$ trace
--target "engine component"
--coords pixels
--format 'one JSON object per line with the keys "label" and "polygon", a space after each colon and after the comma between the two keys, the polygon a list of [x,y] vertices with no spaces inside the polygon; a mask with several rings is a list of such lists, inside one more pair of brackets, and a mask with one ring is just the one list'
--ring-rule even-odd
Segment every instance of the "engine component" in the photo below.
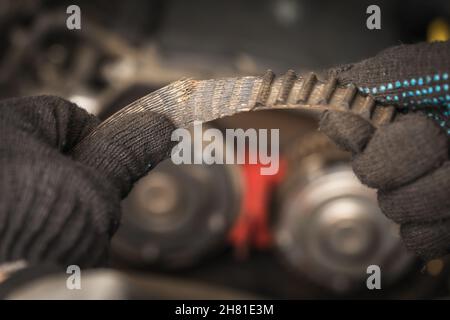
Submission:
{"label": "engine component", "polygon": [[192,266],[205,256],[225,245],[227,235],[239,212],[240,206],[240,183],[239,171],[235,166],[227,165],[208,165],[204,164],[192,165],[184,164],[176,165],[167,159],[147,175],[139,180],[126,199],[122,201],[123,222],[113,240],[113,253],[119,258],[135,265],[154,266],[170,269]]}
{"label": "engine component", "polygon": [[113,239],[113,249],[116,254],[130,262],[142,265],[158,265],[165,268],[177,268],[191,266],[195,264],[204,256],[225,243],[226,236],[233,223],[239,208],[234,207],[239,201],[233,174],[228,166],[208,165],[175,165],[168,160],[159,165],[156,169],[137,183],[129,195],[123,202],[122,208],[123,214],[123,222],[119,230]]}
{"label": "engine component", "polygon": [[383,216],[377,204],[375,191],[364,186],[359,182],[346,160],[348,156],[335,148],[325,136],[316,132],[312,136],[305,136],[296,144],[290,157],[291,162],[289,178],[284,183],[280,190],[277,201],[278,211],[274,230],[276,244],[281,255],[291,270],[300,275],[306,276],[317,284],[335,292],[344,293],[366,287],[368,265],[378,265],[382,271],[383,286],[391,284],[408,271],[413,258],[407,253],[400,240],[397,226]]}
{"label": "engine component", "polygon": [[391,106],[385,106],[377,105],[373,98],[358,91],[354,85],[343,87],[337,85],[337,79],[333,77],[324,81],[320,81],[315,74],[311,73],[305,77],[298,77],[291,69],[283,77],[276,77],[270,70],[262,77],[251,77],[216,79],[198,81],[190,79],[177,81],[137,100],[114,114],[103,122],[78,144],[73,151],[75,155],[83,150],[83,145],[91,143],[99,131],[108,130],[104,128],[111,125],[118,125],[129,120],[130,116],[145,112],[160,113],[178,127],[188,127],[196,121],[209,121],[246,111],[276,109],[301,109],[322,111],[328,109],[346,110],[359,114],[371,121],[374,126],[379,126],[394,120],[395,116],[395,108]]}

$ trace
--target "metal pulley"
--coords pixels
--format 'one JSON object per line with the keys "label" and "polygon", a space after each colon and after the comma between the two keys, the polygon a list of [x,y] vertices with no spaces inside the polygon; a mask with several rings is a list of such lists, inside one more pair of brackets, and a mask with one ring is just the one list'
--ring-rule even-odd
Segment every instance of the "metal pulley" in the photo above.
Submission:
{"label": "metal pulley", "polygon": [[367,269],[370,265],[377,265],[382,271],[383,286],[393,283],[408,271],[412,259],[403,246],[398,233],[398,227],[384,216],[377,205],[375,190],[367,188],[359,182],[348,163],[348,155],[337,150],[320,132],[299,140],[293,149],[289,174],[277,197],[278,210],[274,229],[276,246],[284,261],[295,274],[306,277],[321,286],[335,292],[344,293],[366,287]]}
{"label": "metal pulley", "polygon": [[123,222],[113,240],[113,253],[121,259],[128,263],[149,266],[156,266],[171,269],[195,265],[201,259],[205,256],[225,245],[227,235],[238,213],[240,204],[239,193],[240,184],[237,170],[234,166],[226,165],[186,164],[176,165],[169,159],[160,164],[146,176],[138,181],[126,199],[122,202]]}

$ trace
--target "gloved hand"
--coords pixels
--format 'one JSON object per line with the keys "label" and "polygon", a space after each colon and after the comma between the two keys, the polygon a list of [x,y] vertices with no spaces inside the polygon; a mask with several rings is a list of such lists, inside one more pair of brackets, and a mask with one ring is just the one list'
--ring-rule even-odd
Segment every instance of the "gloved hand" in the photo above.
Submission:
{"label": "gloved hand", "polygon": [[167,155],[172,145],[169,139],[174,126],[163,117],[153,114],[141,114],[124,126],[109,126],[97,143],[73,153],[71,149],[99,123],[98,119],[64,99],[50,96],[38,96],[0,101],[0,262],[26,259],[30,264],[41,261],[90,266],[104,263],[110,238],[118,226],[120,215],[120,199],[127,194],[134,182]]}
{"label": "gloved hand", "polygon": [[352,152],[352,165],[355,173],[363,183],[378,190],[378,200],[382,211],[389,218],[400,224],[402,237],[407,247],[426,260],[450,253],[450,175],[449,146],[447,133],[448,121],[450,98],[449,86],[450,62],[450,42],[428,44],[405,45],[386,50],[373,58],[354,64],[330,70],[343,84],[354,83],[362,90],[374,96],[378,101],[396,105],[411,111],[417,109],[427,110],[432,116],[433,120],[419,112],[397,115],[398,121],[376,129],[367,121],[361,117],[347,112],[325,112],[320,119],[320,129],[342,148]]}

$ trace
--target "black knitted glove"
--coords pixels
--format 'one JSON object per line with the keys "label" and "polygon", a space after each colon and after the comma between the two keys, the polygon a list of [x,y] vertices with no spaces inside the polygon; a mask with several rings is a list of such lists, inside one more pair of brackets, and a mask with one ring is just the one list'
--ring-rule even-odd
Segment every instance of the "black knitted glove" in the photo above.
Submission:
{"label": "black knitted glove", "polygon": [[74,263],[84,267],[104,263],[110,238],[118,226],[120,215],[120,198],[130,190],[132,183],[167,155],[171,145],[170,136],[173,126],[168,121],[157,115],[142,115],[129,126],[116,127],[111,125],[108,133],[102,136],[101,142],[70,155],[70,150],[92,129],[99,123],[97,119],[75,105],[60,98],[48,96],[4,100],[0,105],[0,262],[24,259],[31,263],[42,261],[55,262],[65,265]]}
{"label": "black knitted glove", "polygon": [[386,50],[375,57],[356,64],[330,70],[343,83],[355,83],[360,89],[370,93],[380,102],[387,102],[409,110],[422,108],[433,115],[433,121],[421,112],[413,112],[397,115],[398,119],[393,123],[377,129],[360,116],[344,112],[326,112],[321,116],[320,129],[342,148],[352,152],[352,163],[355,173],[363,183],[378,190],[379,205],[386,216],[401,225],[401,235],[408,248],[427,260],[450,253],[450,170],[448,137],[446,133],[448,126],[448,107],[450,102],[449,89],[450,49],[449,42],[428,44],[405,45]]}

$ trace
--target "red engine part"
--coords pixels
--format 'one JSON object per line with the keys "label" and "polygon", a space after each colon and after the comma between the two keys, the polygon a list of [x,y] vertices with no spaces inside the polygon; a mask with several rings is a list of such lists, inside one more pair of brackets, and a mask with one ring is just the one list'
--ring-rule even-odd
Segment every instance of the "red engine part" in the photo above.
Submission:
{"label": "red engine part", "polygon": [[254,247],[258,249],[266,249],[270,247],[272,243],[272,236],[269,224],[269,207],[272,191],[282,180],[285,174],[286,168],[286,162],[280,158],[279,171],[274,175],[261,175],[261,168],[265,166],[259,163],[255,164],[247,164],[241,165],[241,169],[243,188],[241,207],[240,213],[235,224],[229,234],[229,241],[236,250],[237,255],[242,258],[246,257],[250,247]]}

